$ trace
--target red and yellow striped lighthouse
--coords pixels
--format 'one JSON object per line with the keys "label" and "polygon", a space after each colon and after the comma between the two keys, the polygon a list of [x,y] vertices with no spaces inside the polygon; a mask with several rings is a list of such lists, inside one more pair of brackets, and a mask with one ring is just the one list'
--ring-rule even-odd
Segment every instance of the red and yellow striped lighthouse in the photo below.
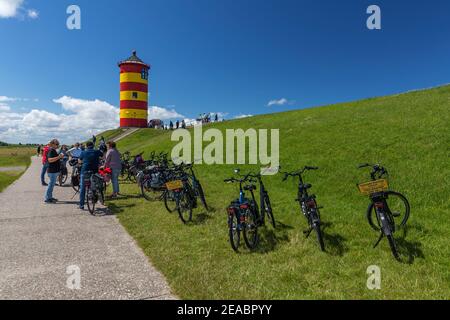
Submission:
{"label": "red and yellow striped lighthouse", "polygon": [[120,72],[120,127],[124,128],[131,127],[143,128],[148,126],[148,78],[150,66],[137,57],[136,52],[134,50],[131,57],[123,61],[119,62]]}

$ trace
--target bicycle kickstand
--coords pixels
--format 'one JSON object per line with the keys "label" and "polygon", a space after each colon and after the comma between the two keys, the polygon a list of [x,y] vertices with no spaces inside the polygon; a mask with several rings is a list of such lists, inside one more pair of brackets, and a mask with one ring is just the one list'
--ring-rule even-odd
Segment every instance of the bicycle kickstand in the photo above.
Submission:
{"label": "bicycle kickstand", "polygon": [[308,230],[304,230],[303,232],[306,238],[308,238],[310,235],[313,229],[311,226]]}
{"label": "bicycle kickstand", "polygon": [[384,236],[384,235],[381,231],[379,239],[377,241],[373,247],[374,248],[376,248],[379,244]]}

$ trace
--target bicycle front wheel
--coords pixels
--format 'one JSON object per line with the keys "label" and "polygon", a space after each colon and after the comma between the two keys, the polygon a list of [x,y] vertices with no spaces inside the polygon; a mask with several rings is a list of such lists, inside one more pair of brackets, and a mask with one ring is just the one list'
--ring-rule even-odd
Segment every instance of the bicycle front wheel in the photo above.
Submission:
{"label": "bicycle front wheel", "polygon": [[[400,193],[392,191],[385,192],[386,199],[385,199],[387,207],[386,209],[388,213],[394,218],[396,230],[406,226],[406,222],[407,223],[410,216],[410,205],[408,201],[405,196]],[[371,203],[368,208],[366,213],[367,219],[370,225],[374,230],[379,231],[381,230],[381,226],[380,222],[377,217],[376,211],[374,207],[374,203]]]}
{"label": "bicycle front wheel", "polygon": [[197,191],[200,199],[205,210],[209,210],[204,193],[201,183],[198,180],[197,185]]}
{"label": "bicycle front wheel", "polygon": [[266,213],[274,229],[275,227],[276,229],[276,222],[273,213],[269,197],[267,194],[264,199],[264,204]]}

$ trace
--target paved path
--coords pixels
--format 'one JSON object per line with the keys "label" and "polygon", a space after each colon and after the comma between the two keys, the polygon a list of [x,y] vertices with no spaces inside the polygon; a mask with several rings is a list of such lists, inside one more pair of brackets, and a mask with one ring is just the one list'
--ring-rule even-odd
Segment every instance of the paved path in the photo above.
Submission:
{"label": "paved path", "polygon": [[[33,158],[31,165],[22,177],[0,195],[0,299],[173,299],[164,277],[149,263],[147,258],[120,224],[115,216],[93,217],[87,212],[80,211],[72,199],[74,193],[70,187],[56,187],[54,196],[64,202],[53,205],[43,204],[44,187],[40,186],[39,179],[40,164],[38,158]],[[78,267],[80,271],[81,290],[70,290],[67,285],[68,279]],[[69,266],[78,266],[70,270],[71,274],[66,273]]]}
{"label": "paved path", "polygon": [[117,142],[134,133],[140,130],[140,128],[127,128],[129,129],[125,129],[125,131],[120,134],[112,139],[115,142]]}

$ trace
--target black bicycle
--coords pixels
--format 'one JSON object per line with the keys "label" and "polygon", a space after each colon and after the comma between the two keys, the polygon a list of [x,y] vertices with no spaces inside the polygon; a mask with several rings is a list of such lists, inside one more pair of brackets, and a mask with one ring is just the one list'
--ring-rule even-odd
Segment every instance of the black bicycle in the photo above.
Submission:
{"label": "black bicycle", "polygon": [[80,189],[80,182],[81,168],[81,164],[79,163],[77,158],[73,158],[73,159],[69,161],[69,164],[72,168],[71,179],[70,184],[71,182],[71,186],[76,193],[78,193]]}
{"label": "black bicycle", "polygon": [[[257,223],[258,221],[258,226],[265,226],[265,221],[266,215],[273,227],[276,228],[276,222],[274,217],[272,208],[269,195],[267,190],[263,182],[261,173],[249,173],[248,176],[250,178],[254,178],[258,182],[259,188],[259,202],[258,216]],[[240,173],[240,169],[236,169],[235,171],[236,175]]]}
{"label": "black bicycle", "polygon": [[95,206],[99,201],[103,206],[104,202],[104,182],[103,178],[100,174],[92,172],[93,171],[89,171],[84,174],[84,183],[86,194],[86,201],[89,212],[93,215],[95,215]]}
{"label": "black bicycle", "polygon": [[400,261],[400,255],[394,237],[394,233],[401,228],[405,227],[410,215],[410,205],[406,197],[400,193],[390,190],[388,181],[389,175],[388,170],[384,167],[378,164],[365,164],[359,165],[360,169],[369,167],[373,169],[370,174],[371,179],[369,182],[358,184],[358,188],[361,194],[369,196],[370,202],[366,214],[369,224],[375,231],[380,232],[379,238],[375,244],[374,249],[378,246],[383,237],[387,237],[393,256]]}
{"label": "black bicycle", "polygon": [[[250,174],[238,179],[234,178],[226,179],[223,182],[230,183],[239,183],[239,197],[235,200],[227,207],[228,219],[229,238],[232,249],[237,252],[240,245],[240,236],[243,232],[244,241],[248,249],[252,250],[256,248],[259,243],[258,228],[259,224],[258,217],[258,211],[257,204],[254,193],[256,186],[257,179],[251,178]],[[252,198],[248,199],[245,193],[246,191],[250,192]]]}
{"label": "black bicycle", "polygon": [[169,168],[166,174],[167,181],[165,184],[166,189],[163,194],[164,203],[168,212],[178,211],[180,219],[185,223],[192,221],[192,210],[198,207],[198,198],[205,209],[209,211],[202,185],[198,179],[193,168],[193,164],[182,164]]}
{"label": "black bicycle", "polygon": [[307,191],[312,188],[312,184],[304,183],[303,174],[308,171],[317,170],[320,168],[316,167],[306,166],[302,169],[297,171],[291,172],[279,172],[284,174],[283,181],[286,181],[290,177],[298,177],[298,195],[296,200],[300,205],[301,211],[306,218],[308,222],[309,228],[303,232],[308,239],[313,230],[316,232],[317,238],[321,251],[325,251],[325,246],[323,238],[323,233],[321,229],[321,224],[320,209],[323,209],[317,205],[316,197],[314,194],[310,195]]}
{"label": "black bicycle", "polygon": [[68,162],[63,159],[61,159],[60,162],[60,173],[58,177],[58,182],[59,186],[63,186],[66,182],[68,178],[68,171],[66,163],[66,162]]}

